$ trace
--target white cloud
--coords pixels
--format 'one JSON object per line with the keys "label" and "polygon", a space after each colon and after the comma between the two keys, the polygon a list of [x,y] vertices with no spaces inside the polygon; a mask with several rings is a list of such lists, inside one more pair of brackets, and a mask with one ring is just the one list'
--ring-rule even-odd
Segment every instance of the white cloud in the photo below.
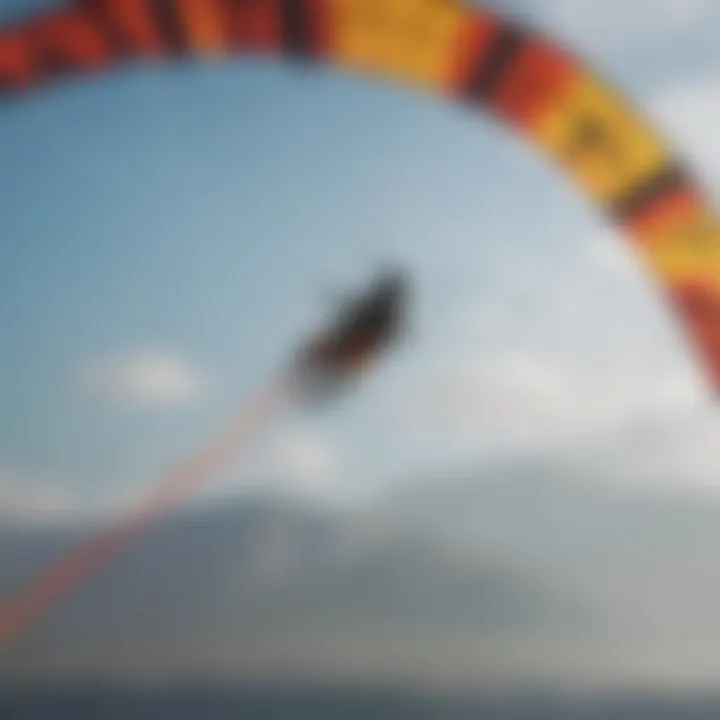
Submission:
{"label": "white cloud", "polygon": [[652,118],[668,139],[678,153],[684,156],[691,166],[710,188],[720,181],[720,137],[717,132],[717,126],[720,119],[720,76],[697,79],[693,81],[670,87],[650,100],[648,105]]}
{"label": "white cloud", "polygon": [[590,447],[587,454],[593,464],[608,468],[611,475],[654,487],[680,483],[688,488],[720,487],[720,417],[717,412],[717,406],[711,403],[656,419],[651,417],[643,424],[622,435],[612,435],[594,447]]}
{"label": "white cloud", "polygon": [[530,13],[537,21],[550,28],[578,47],[629,47],[632,43],[645,40],[661,40],[696,27],[706,19],[713,9],[713,0],[606,0],[599,2],[588,0],[532,0],[521,3],[504,0],[495,0],[492,4],[500,10],[506,9],[508,5],[519,13]]}
{"label": "white cloud", "polygon": [[336,459],[328,443],[316,437],[298,432],[284,434],[280,437],[274,449],[273,458],[274,472],[279,475],[301,485],[324,486],[335,477],[336,469]]}
{"label": "white cloud", "polygon": [[583,0],[550,0],[542,4],[547,13],[570,26],[591,30],[610,31],[622,32],[626,28],[653,33],[663,29],[694,26],[712,9],[712,0],[606,0],[600,3]]}
{"label": "white cloud", "polygon": [[620,231],[610,229],[591,241],[588,245],[589,260],[599,272],[635,282],[639,282],[642,272],[642,266],[641,259],[636,251]]}
{"label": "white cloud", "polygon": [[456,435],[471,442],[522,449],[540,446],[570,446],[579,440],[615,433],[618,428],[628,428],[649,418],[672,417],[703,402],[702,390],[691,372],[603,372],[597,369],[565,367],[551,359],[525,352],[478,358],[476,363],[447,373],[446,379],[437,381],[420,403],[415,403],[410,415],[422,421],[416,428],[434,433]]}
{"label": "white cloud", "polygon": [[[683,480],[693,484],[720,483],[717,444],[719,426],[708,413],[713,402],[680,324],[663,304],[661,295],[643,276],[642,266],[617,232],[601,231],[587,242],[574,237],[572,250],[536,267],[532,291],[523,282],[524,302],[515,302],[513,288],[477,301],[478,312],[467,313],[467,328],[455,339],[458,344],[435,365],[409,380],[400,396],[395,417],[418,447],[435,447],[440,457],[480,457],[501,452],[550,452],[571,461],[582,448],[591,467],[608,468],[608,476]],[[641,435],[648,439],[642,444],[629,440]]]}
{"label": "white cloud", "polygon": [[5,468],[0,468],[0,521],[4,523],[41,523],[65,520],[74,512],[76,508],[69,494],[60,486],[41,481],[36,478],[23,473]]}
{"label": "white cloud", "polygon": [[580,367],[546,356],[519,351],[505,355],[478,356],[423,382],[427,389],[412,387],[415,397],[403,396],[392,420],[396,437],[422,450],[433,465],[481,462],[506,455],[538,456],[572,468],[587,468],[588,475],[599,481],[654,488],[681,487],[689,489],[720,488],[720,416],[713,398],[707,393],[700,376],[692,368],[629,370],[625,372],[608,369]]}
{"label": "white cloud", "polygon": [[91,392],[110,401],[129,405],[145,407],[156,406],[175,406],[191,402],[199,396],[202,384],[198,372],[183,359],[173,355],[155,351],[147,351],[130,354],[114,360],[90,363],[82,372],[81,377],[84,387]]}
{"label": "white cloud", "polygon": [[305,428],[296,426],[277,429],[271,436],[249,451],[238,468],[239,474],[233,474],[218,486],[218,491],[222,494],[239,490],[279,491],[284,494],[297,494],[319,496],[332,496],[339,486],[339,460],[337,450],[330,442]]}
{"label": "white cloud", "polygon": [[[711,403],[699,363],[694,363],[689,342],[683,342],[682,328],[664,305],[660,294],[644,276],[642,264],[616,231],[591,229],[591,235],[575,234],[563,250],[534,266],[532,282],[514,282],[515,263],[507,263],[511,277],[491,298],[484,292],[455,339],[456,345],[439,358],[439,363],[408,380],[395,408],[404,426],[420,447],[443,446],[442,454],[458,455],[551,449],[569,457],[577,446],[593,446],[610,439],[630,463],[629,448],[620,448],[622,438],[651,421],[662,421],[685,437],[686,449],[675,453],[691,452],[692,434],[683,432],[687,415]],[[713,467],[711,445],[703,445],[704,459],[696,462],[704,467]],[[660,462],[641,453],[648,465]]]}

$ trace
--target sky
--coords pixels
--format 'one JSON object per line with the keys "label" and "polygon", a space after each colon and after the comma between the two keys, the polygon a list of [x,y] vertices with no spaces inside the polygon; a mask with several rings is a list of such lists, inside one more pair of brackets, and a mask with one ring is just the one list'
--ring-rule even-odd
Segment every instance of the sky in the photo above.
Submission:
{"label": "sky", "polygon": [[[720,425],[680,329],[620,238],[553,166],[489,119],[407,90],[272,62],[215,62],[202,65],[159,65],[54,88],[2,108],[2,150],[0,322],[4,329],[0,403],[0,508],[16,517],[42,517],[113,504],[139,491],[222,423],[247,393],[274,373],[301,338],[331,311],[338,297],[361,286],[385,263],[402,264],[413,274],[413,317],[407,340],[360,388],[330,409],[293,414],[224,479],[226,489],[277,476],[305,491],[355,496],[413,477],[498,456],[535,454],[604,469],[607,482],[720,487]],[[495,0],[492,6],[528,19],[572,46],[635,98],[689,161],[712,198],[720,181],[720,149],[716,129],[720,108],[720,9],[708,0]],[[11,17],[28,3],[0,2],[0,16]]]}

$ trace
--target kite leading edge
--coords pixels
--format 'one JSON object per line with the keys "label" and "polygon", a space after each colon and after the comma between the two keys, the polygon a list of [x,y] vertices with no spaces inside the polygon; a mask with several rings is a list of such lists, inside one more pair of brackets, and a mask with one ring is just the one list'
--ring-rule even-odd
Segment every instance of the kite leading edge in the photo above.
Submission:
{"label": "kite leading edge", "polygon": [[7,101],[50,80],[91,74],[118,65],[170,58],[199,59],[225,55],[281,56],[294,61],[327,63],[339,68],[417,87],[490,113],[505,126],[516,129],[562,168],[606,217],[623,230],[642,264],[656,281],[703,362],[711,386],[720,393],[720,222],[689,170],[627,98],[574,55],[540,33],[478,5],[451,0],[78,0],[67,6],[0,30],[0,90]]}

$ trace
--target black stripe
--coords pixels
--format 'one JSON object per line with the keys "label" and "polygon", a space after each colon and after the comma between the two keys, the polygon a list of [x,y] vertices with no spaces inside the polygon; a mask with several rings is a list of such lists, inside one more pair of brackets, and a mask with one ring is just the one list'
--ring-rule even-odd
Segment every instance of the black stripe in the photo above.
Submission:
{"label": "black stripe", "polygon": [[485,100],[491,98],[511,63],[526,42],[527,34],[517,26],[505,23],[500,28],[493,38],[490,49],[481,57],[477,67],[466,88],[466,95],[470,98]]}
{"label": "black stripe", "polygon": [[280,0],[280,5],[282,28],[282,46],[286,54],[295,57],[309,57],[312,53],[312,38],[309,23],[309,15],[306,0]]}
{"label": "black stripe", "polygon": [[613,217],[620,221],[627,220],[664,196],[691,186],[689,177],[684,167],[677,161],[673,161],[665,166],[655,175],[635,187],[612,203],[610,210]]}
{"label": "black stripe", "polygon": [[38,36],[32,44],[32,60],[35,72],[35,83],[41,79],[45,81],[55,78],[71,75],[77,66],[76,60],[66,52],[65,48],[48,41],[48,36],[43,34]]}
{"label": "black stripe", "polygon": [[176,0],[150,0],[149,6],[152,11],[155,21],[166,46],[173,54],[183,55],[189,52],[190,44],[185,31],[177,6]]}

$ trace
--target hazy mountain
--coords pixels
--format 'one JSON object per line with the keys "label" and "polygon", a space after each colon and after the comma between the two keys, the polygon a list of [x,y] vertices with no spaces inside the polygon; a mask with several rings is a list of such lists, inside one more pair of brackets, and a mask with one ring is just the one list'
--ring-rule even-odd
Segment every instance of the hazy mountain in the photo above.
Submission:
{"label": "hazy mountain", "polygon": [[[55,611],[32,632],[0,653],[0,678],[10,681],[73,680],[241,680],[296,681],[386,680],[463,685],[515,683],[708,685],[720,681],[719,641],[720,571],[715,560],[720,542],[720,502],[716,497],[664,492],[630,492],[592,481],[590,474],[512,462],[453,479],[413,484],[363,507],[339,510],[259,498],[196,510],[157,528],[129,553]],[[67,545],[77,531],[50,528],[30,533],[7,529],[0,539],[0,590],[6,594],[45,559]]]}
{"label": "hazy mountain", "polygon": [[[509,634],[521,637],[535,629],[566,624],[574,605],[550,587],[485,556],[450,553],[434,539],[375,523],[372,512],[330,513],[319,509],[267,500],[252,501],[194,512],[155,529],[136,547],[51,614],[35,630],[5,651],[0,669],[3,678],[21,680],[96,678],[135,678],[306,675],[312,677],[393,674],[447,675],[455,658],[481,660],[480,640]],[[2,592],[7,593],[61,548],[70,546],[78,532],[65,529],[46,529],[35,534],[5,532],[0,552]]]}
{"label": "hazy mountain", "polygon": [[[716,649],[720,643],[720,568],[716,560],[720,546],[720,495],[715,491],[684,490],[680,477],[673,489],[641,489],[616,477],[610,478],[591,467],[554,466],[550,464],[511,462],[434,482],[410,484],[383,504],[387,522],[400,523],[435,537],[439,542],[474,552],[480,549],[517,567],[529,568],[551,586],[560,586],[575,597],[585,597],[585,610],[601,620],[602,633],[581,651],[583,665],[594,680],[607,677],[619,682],[702,684],[716,685],[720,677],[720,661]],[[571,657],[580,648],[563,649]]]}
{"label": "hazy mountain", "polygon": [[600,588],[619,581],[634,586],[642,584],[650,591],[680,588],[687,602],[696,605],[702,600],[715,608],[720,597],[720,568],[717,563],[717,552],[720,547],[720,493],[695,491],[632,489],[631,485],[603,482],[592,468],[572,470],[546,465],[527,466],[521,463],[500,465],[478,474],[409,486],[385,501],[383,511],[389,522],[399,523],[435,537],[439,542],[474,551],[480,550],[535,569],[545,577],[564,578],[576,584],[590,583]]}

